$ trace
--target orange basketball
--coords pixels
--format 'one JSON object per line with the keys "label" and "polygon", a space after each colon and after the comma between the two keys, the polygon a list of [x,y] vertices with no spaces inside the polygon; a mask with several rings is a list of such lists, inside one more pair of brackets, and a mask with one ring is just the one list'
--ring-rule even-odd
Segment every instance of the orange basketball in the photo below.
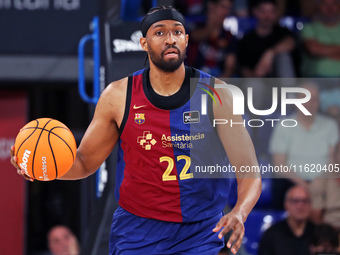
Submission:
{"label": "orange basketball", "polygon": [[49,118],[41,118],[32,121],[25,125],[20,131],[16,138],[15,145],[15,154],[17,158],[18,164],[23,171],[29,176],[40,181],[46,181],[53,180],[64,175],[71,167],[76,157],[76,141],[71,131],[62,122]]}

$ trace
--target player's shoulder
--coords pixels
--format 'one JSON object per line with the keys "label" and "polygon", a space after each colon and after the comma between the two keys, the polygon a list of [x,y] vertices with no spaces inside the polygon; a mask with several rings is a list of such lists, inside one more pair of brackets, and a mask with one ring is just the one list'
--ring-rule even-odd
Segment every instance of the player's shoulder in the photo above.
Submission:
{"label": "player's shoulder", "polygon": [[123,78],[122,79],[111,82],[106,88],[104,92],[107,94],[109,94],[111,96],[120,97],[126,95],[127,89],[128,89],[129,79],[132,79],[134,76],[143,75],[147,68],[145,68],[134,72]]}
{"label": "player's shoulder", "polygon": [[119,112],[121,108],[125,106],[126,94],[127,89],[128,77],[125,77],[121,79],[113,82],[112,82],[105,88],[100,97],[96,108],[98,112],[110,112],[111,116],[115,115],[113,113],[118,111]]}
{"label": "player's shoulder", "polygon": [[118,96],[122,93],[125,93],[127,89],[128,79],[128,77],[125,77],[121,79],[116,81],[111,82],[105,89],[103,93],[104,96],[104,93],[108,95],[107,96],[117,97]]}
{"label": "player's shoulder", "polygon": [[215,77],[215,81],[214,86],[216,90],[219,94],[224,100],[228,100],[228,101],[232,100],[232,94],[230,90],[233,85],[229,84],[228,84],[224,81],[220,79],[216,78]]}

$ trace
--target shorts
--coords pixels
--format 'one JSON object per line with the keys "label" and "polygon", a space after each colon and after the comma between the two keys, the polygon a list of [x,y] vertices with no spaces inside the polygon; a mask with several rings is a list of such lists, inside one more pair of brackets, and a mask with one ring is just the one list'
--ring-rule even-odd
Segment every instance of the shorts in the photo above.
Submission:
{"label": "shorts", "polygon": [[120,207],[114,213],[112,223],[109,244],[110,255],[158,255],[162,254],[173,255],[198,255],[217,255],[224,245],[224,242],[218,238],[218,233],[213,232],[212,230],[223,215],[222,212],[214,217],[204,220],[196,222],[184,223],[169,222],[143,218],[130,213]]}

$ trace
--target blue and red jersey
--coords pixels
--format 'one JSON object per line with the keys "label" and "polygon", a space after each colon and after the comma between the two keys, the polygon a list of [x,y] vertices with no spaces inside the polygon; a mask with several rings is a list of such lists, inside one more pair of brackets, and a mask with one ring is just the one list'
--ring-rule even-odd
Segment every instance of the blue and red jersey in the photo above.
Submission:
{"label": "blue and red jersey", "polygon": [[230,183],[228,178],[195,178],[195,166],[202,166],[207,164],[224,166],[228,165],[227,157],[217,133],[211,122],[212,107],[208,106],[210,115],[201,113],[201,103],[202,94],[206,94],[207,87],[199,82],[190,82],[190,78],[209,80],[214,84],[214,79],[207,74],[194,68],[186,67],[185,79],[179,91],[173,95],[167,97],[159,95],[153,90],[149,80],[149,69],[144,69],[136,72],[129,76],[128,81],[127,97],[124,117],[120,129],[121,134],[118,143],[118,157],[115,195],[120,206],[129,212],[141,217],[174,222],[193,222],[203,220],[214,216],[221,212],[226,204],[229,193]]}

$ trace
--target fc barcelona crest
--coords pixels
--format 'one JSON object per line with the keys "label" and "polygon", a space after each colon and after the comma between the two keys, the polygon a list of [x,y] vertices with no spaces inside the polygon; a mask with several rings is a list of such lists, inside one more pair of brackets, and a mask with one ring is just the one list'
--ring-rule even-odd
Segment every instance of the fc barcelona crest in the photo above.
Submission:
{"label": "fc barcelona crest", "polygon": [[144,123],[145,121],[145,114],[143,113],[135,113],[135,117],[134,119],[135,123],[139,124],[139,125]]}

